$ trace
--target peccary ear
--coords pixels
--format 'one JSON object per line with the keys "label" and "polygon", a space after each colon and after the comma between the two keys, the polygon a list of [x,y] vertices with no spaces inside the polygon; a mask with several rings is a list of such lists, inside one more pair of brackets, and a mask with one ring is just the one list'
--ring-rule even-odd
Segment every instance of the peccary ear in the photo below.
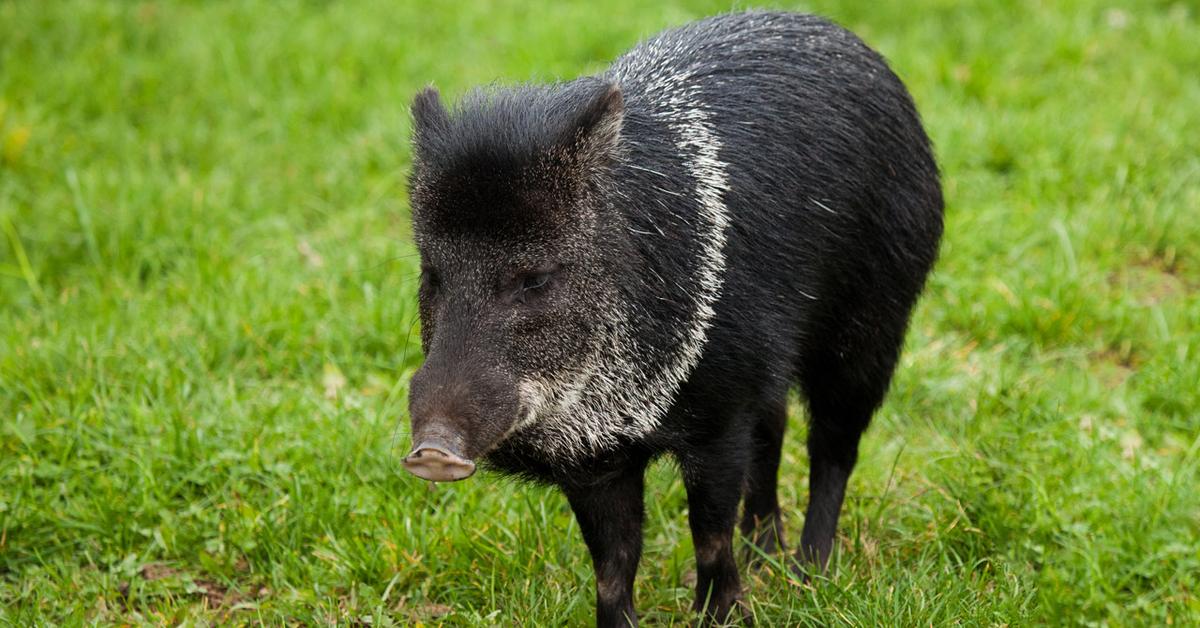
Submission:
{"label": "peccary ear", "polygon": [[445,130],[449,125],[449,114],[440,99],[439,91],[434,86],[428,86],[417,94],[414,98],[411,109],[414,120],[414,142],[419,151],[425,141]]}
{"label": "peccary ear", "polygon": [[589,166],[595,166],[604,164],[611,160],[619,143],[624,113],[624,99],[620,88],[616,83],[604,82],[598,84],[591,92],[584,105],[579,111],[561,138],[579,164]]}

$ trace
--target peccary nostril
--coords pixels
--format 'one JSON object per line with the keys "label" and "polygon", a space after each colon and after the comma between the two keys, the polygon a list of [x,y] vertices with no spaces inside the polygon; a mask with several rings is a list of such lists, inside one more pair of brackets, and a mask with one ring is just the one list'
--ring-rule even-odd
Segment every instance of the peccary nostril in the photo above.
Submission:
{"label": "peccary nostril", "polygon": [[415,446],[412,452],[403,461],[404,467],[411,473],[423,479],[438,482],[444,482],[462,480],[472,475],[475,471],[476,466],[474,462],[450,451],[449,448],[436,441],[426,440]]}

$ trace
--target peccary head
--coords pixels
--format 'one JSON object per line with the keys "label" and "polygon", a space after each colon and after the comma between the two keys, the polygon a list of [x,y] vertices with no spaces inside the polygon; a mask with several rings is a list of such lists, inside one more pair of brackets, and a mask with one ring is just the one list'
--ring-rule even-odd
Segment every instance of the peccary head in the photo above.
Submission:
{"label": "peccary head", "polygon": [[619,291],[618,280],[628,244],[620,217],[610,208],[611,164],[618,155],[623,112],[620,88],[594,78],[555,87],[531,87],[469,93],[453,112],[444,107],[433,87],[418,94],[413,102],[415,159],[410,185],[414,237],[422,260],[419,299],[424,363],[412,380],[410,394],[413,450],[405,460],[406,469],[420,477],[437,481],[460,480],[473,474],[476,462],[523,426],[536,421],[539,407],[545,405],[544,382],[560,380],[563,373],[579,373],[595,357]]}

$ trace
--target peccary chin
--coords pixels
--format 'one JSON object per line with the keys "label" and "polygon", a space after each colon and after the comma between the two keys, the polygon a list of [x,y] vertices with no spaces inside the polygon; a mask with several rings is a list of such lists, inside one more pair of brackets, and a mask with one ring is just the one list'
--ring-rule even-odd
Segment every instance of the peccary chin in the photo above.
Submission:
{"label": "peccary chin", "polygon": [[469,460],[484,455],[524,421],[533,420],[540,382],[572,370],[598,351],[599,328],[604,325],[595,304],[615,301],[608,258],[620,258],[621,218],[605,206],[609,166],[616,156],[623,110],[621,92],[612,84],[590,78],[555,88],[526,88],[469,93],[454,112],[446,111],[432,87],[419,94],[413,107],[416,130],[416,160],[411,181],[414,234],[422,259],[423,275],[420,291],[421,339],[427,359],[413,381],[410,397],[414,447],[431,438],[452,454]]}

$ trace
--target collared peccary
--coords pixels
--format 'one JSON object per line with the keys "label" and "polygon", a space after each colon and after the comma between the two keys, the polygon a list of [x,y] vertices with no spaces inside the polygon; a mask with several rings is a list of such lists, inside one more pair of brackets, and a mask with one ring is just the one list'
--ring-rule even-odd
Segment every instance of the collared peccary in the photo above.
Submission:
{"label": "collared peccary", "polygon": [[578,520],[595,567],[599,625],[636,623],[632,588],[641,550],[644,469],[657,456],[671,454],[682,469],[697,560],[697,608],[723,620],[739,600],[739,577],[731,541],[742,501],[741,529],[766,552],[782,550],[781,515],[776,490],[789,389],[797,384],[808,406],[809,503],[797,552],[798,564],[826,565],[860,436],[889,386],[912,308],[936,255],[942,228],[942,196],[932,150],[907,91],[882,58],[851,33],[822,19],[800,14],[756,12],[715,17],[661,33],[619,58],[606,73],[565,83],[476,90],[448,110],[431,87],[414,98],[415,162],[410,184],[414,234],[423,266],[419,298],[425,363],[413,378],[409,395],[414,447],[404,466],[419,477],[440,482],[471,476],[477,464],[562,487]]}

